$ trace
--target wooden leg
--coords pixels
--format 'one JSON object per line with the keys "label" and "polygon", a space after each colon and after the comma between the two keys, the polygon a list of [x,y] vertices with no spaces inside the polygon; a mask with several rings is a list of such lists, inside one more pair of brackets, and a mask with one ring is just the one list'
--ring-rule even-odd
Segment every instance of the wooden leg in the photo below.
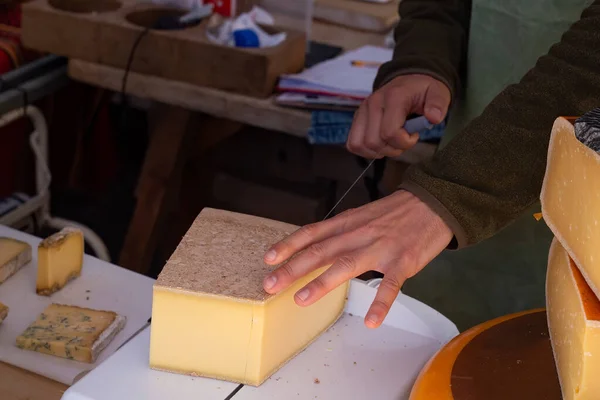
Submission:
{"label": "wooden leg", "polygon": [[193,138],[193,113],[181,108],[169,106],[160,106],[156,114],[156,123],[151,133],[150,141],[136,191],[137,202],[120,257],[119,263],[123,267],[143,274],[148,270],[158,239],[161,226],[169,211],[169,205],[176,194],[186,156],[186,151]]}
{"label": "wooden leg", "polygon": [[[119,263],[123,267],[146,275],[151,266],[152,258],[165,231],[165,220],[170,219],[178,199],[183,173],[183,168],[190,153],[196,154],[204,152],[220,141],[233,134],[241,128],[240,124],[170,106],[161,106],[160,110],[152,116],[153,128],[151,134],[150,141],[136,191],[137,202],[120,257]],[[177,244],[181,240],[179,234]]]}

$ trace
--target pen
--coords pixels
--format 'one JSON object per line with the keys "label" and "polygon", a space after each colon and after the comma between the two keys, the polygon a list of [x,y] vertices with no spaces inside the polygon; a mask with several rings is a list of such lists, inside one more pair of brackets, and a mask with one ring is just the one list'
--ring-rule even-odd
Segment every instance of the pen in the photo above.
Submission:
{"label": "pen", "polygon": [[352,62],[351,60],[351,65],[357,67],[371,67],[376,68],[382,65],[382,63],[380,62],[369,61],[357,60],[353,60]]}

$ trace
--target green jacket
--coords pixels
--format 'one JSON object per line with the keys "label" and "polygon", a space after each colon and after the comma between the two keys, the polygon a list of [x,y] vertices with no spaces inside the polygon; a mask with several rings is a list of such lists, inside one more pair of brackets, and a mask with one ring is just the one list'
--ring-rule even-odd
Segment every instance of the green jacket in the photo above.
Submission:
{"label": "green jacket", "polygon": [[[411,167],[406,173],[401,188],[412,192],[443,217],[456,235],[450,248],[462,248],[479,242],[491,236],[519,217],[525,210],[538,201],[546,165],[547,148],[552,125],[557,116],[578,116],[600,105],[600,0],[596,0],[586,8],[581,17],[518,83],[507,87],[445,147],[436,154],[432,160],[422,165]],[[452,90],[454,102],[459,95],[466,64],[465,58],[458,56],[467,52],[470,1],[450,1],[403,0],[400,6],[401,21],[396,31],[397,44],[392,61],[381,68],[375,83],[377,88],[397,75],[409,73],[428,73],[446,83]]]}

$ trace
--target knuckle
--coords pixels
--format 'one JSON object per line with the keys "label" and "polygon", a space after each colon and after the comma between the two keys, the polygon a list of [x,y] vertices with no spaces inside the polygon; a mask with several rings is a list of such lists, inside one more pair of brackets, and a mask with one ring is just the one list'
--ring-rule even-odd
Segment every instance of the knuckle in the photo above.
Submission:
{"label": "knuckle", "polygon": [[390,309],[391,308],[391,304],[389,304],[386,302],[380,299],[375,299],[372,303],[372,308],[374,308],[386,311]]}
{"label": "knuckle", "polygon": [[401,286],[397,278],[393,276],[388,276],[387,279],[383,279],[380,283],[380,287],[382,287],[392,292],[396,292],[400,291],[400,286]]}
{"label": "knuckle", "polygon": [[322,276],[318,276],[320,277],[315,278],[310,284],[311,289],[315,289],[316,292],[319,292],[327,290],[327,285]]}
{"label": "knuckle", "polygon": [[280,267],[279,270],[280,274],[281,274],[288,278],[292,279],[296,276],[295,275],[293,268],[290,264],[291,263],[286,263]]}
{"label": "knuckle", "polygon": [[309,224],[304,226],[300,228],[298,232],[302,235],[306,237],[310,240],[315,237],[317,229],[318,229],[315,223],[312,224]]}
{"label": "knuckle", "polygon": [[344,255],[340,257],[339,257],[337,261],[337,265],[347,274],[353,274],[357,269],[357,262],[355,257],[348,255]]}
{"label": "knuckle", "polygon": [[375,236],[378,230],[376,226],[372,223],[368,223],[364,225],[357,229],[357,233],[362,236],[373,237]]}
{"label": "knuckle", "polygon": [[359,151],[361,148],[360,144],[354,141],[349,140],[346,144],[346,146],[347,150],[354,153],[355,152]]}
{"label": "knuckle", "polygon": [[324,245],[320,242],[321,243],[316,243],[310,246],[307,250],[308,254],[315,258],[321,258],[323,257],[325,252]]}
{"label": "knuckle", "polygon": [[416,270],[416,266],[418,257],[415,251],[413,250],[406,250],[402,252],[402,253],[399,260],[403,270],[406,271],[411,271]]}

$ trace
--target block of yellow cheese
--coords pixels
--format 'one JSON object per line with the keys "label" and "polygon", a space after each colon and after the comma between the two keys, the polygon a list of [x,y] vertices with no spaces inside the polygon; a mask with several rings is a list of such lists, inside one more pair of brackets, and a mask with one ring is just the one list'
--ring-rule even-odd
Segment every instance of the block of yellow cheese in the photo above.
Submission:
{"label": "block of yellow cheese", "polygon": [[84,238],[82,232],[75,228],[67,227],[43,240],[38,247],[38,264],[36,288],[37,295],[50,295],[61,289],[70,281],[80,276],[83,264],[84,250]]}
{"label": "block of yellow cheese", "polygon": [[600,302],[584,279],[578,268],[560,243],[554,238],[549,255],[546,289],[547,312],[550,337],[564,400],[583,400],[600,398]]}
{"label": "block of yellow cheese", "polygon": [[12,238],[0,237],[0,284],[6,281],[10,277],[15,274],[18,270],[31,261],[32,251],[31,246],[27,243]]}
{"label": "block of yellow cheese", "polygon": [[110,311],[103,311],[58,304],[50,304],[38,317],[16,340],[17,347],[25,350],[29,350],[64,358],[93,364],[101,352],[112,340],[117,333],[122,330],[126,322],[126,318]]}
{"label": "block of yellow cheese", "polygon": [[9,311],[9,307],[0,302],[0,323],[2,323],[7,316]]}
{"label": "block of yellow cheese", "polygon": [[278,295],[270,295],[263,291],[262,280],[272,268],[263,262],[263,256],[269,246],[296,230],[297,226],[247,215],[205,208],[196,219],[167,263],[154,285],[150,350],[150,366],[154,369],[196,376],[201,376],[258,386],[337,321],[344,309],[348,286],[345,282],[312,306],[304,307],[296,305],[293,298],[295,292],[323,271],[323,266]]}
{"label": "block of yellow cheese", "polygon": [[600,155],[579,141],[576,137],[573,124],[563,118],[555,120],[550,139],[546,171],[540,198],[544,220],[560,242],[567,250],[580,269],[587,282],[599,298],[600,295]]}

